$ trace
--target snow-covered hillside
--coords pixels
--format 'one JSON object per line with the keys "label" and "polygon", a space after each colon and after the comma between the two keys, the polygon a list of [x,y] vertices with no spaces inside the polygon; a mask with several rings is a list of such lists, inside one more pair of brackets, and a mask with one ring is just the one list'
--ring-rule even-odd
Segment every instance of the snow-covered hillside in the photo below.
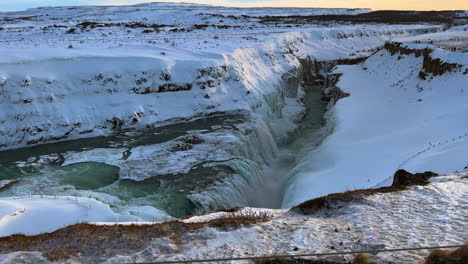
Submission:
{"label": "snow-covered hillside", "polygon": [[334,124],[334,132],[315,150],[309,153],[290,174],[287,190],[282,205],[287,207],[309,199],[330,193],[361,188],[365,188],[388,183],[385,178],[391,179],[391,175],[398,169],[405,169],[415,172],[430,170],[441,173],[447,173],[467,170],[468,130],[468,85],[468,53],[451,52],[423,44],[387,44],[386,48],[373,55],[361,65],[339,66],[334,73],[343,75],[337,86],[350,96],[337,102],[328,121]]}

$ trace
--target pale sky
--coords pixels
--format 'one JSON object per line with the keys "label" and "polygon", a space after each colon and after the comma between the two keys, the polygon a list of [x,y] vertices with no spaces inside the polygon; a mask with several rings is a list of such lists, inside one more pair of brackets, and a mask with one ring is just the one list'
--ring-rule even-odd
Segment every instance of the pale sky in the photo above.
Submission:
{"label": "pale sky", "polygon": [[[332,7],[355,8],[371,8],[375,10],[389,9],[410,10],[468,10],[468,0],[187,0],[183,1],[171,0],[161,0],[157,2],[189,2],[229,6],[252,7]],[[23,10],[29,8],[41,6],[59,6],[82,5],[116,5],[133,4],[147,2],[153,2],[156,0],[0,0],[0,10],[4,11],[15,10]]]}

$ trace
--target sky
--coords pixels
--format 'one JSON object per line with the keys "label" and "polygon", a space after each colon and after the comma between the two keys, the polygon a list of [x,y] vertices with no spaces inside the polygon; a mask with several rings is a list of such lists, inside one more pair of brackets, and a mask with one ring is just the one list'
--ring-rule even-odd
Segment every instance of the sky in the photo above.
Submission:
{"label": "sky", "polygon": [[134,4],[146,2],[188,2],[229,6],[254,7],[332,7],[355,8],[371,8],[375,10],[391,9],[406,10],[468,10],[468,0],[187,0],[183,1],[171,0],[82,0],[0,0],[0,11],[6,11],[23,10],[29,8],[44,6],[59,6],[82,5],[117,5]]}

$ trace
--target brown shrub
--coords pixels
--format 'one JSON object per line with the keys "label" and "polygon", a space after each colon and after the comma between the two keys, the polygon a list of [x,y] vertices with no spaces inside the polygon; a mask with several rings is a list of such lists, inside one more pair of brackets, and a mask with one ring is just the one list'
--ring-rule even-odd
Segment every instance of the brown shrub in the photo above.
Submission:
{"label": "brown shrub", "polygon": [[245,210],[238,210],[228,213],[228,217],[234,218],[238,218],[255,221],[260,222],[265,222],[271,220],[272,216],[272,214],[267,211],[246,210]]}
{"label": "brown shrub", "polygon": [[447,250],[437,249],[432,251],[426,258],[424,263],[427,264],[459,264],[468,263],[468,243],[465,243],[463,247],[453,250]]}
{"label": "brown shrub", "polygon": [[228,213],[225,217],[217,219],[212,220],[207,223],[208,226],[218,228],[225,230],[230,228],[259,223],[269,221],[274,217],[270,213],[265,211],[244,210],[242,211],[237,211]]}
{"label": "brown shrub", "polygon": [[466,242],[465,244],[464,242],[464,247],[459,248],[455,250],[451,253],[451,257],[456,258],[463,259],[467,259],[468,257],[468,242]]}
{"label": "brown shrub", "polygon": [[367,254],[359,253],[354,257],[353,264],[369,264],[371,263],[371,259],[370,258]]}
{"label": "brown shrub", "polygon": [[252,262],[255,264],[343,264],[343,262],[339,262],[328,260],[305,259],[295,258],[282,258],[280,259],[270,259],[256,260]]}
{"label": "brown shrub", "polygon": [[434,250],[426,257],[425,264],[429,264],[434,263],[434,260],[439,259],[444,259],[448,258],[448,251],[446,251],[441,249],[437,249],[435,250]]}

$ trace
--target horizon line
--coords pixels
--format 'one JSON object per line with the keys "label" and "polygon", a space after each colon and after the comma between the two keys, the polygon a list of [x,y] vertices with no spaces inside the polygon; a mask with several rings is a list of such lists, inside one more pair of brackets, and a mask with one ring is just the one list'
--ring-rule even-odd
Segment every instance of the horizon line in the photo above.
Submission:
{"label": "horizon line", "polygon": [[152,2],[146,2],[131,4],[132,3],[125,4],[127,3],[118,4],[120,3],[105,4],[105,3],[93,5],[94,4],[72,5],[53,5],[35,6],[27,8],[21,9],[3,9],[0,7],[0,13],[17,12],[21,12],[33,9],[44,8],[52,8],[75,7],[108,7],[131,6],[135,6],[155,3],[168,4],[186,4],[206,6],[220,7],[235,8],[250,9],[257,8],[272,8],[285,9],[290,8],[313,9],[367,9],[373,11],[439,11],[468,11],[468,10],[464,9],[455,9],[451,8],[445,9],[419,9],[403,8],[397,9],[362,7],[324,7],[302,6],[270,6],[263,4],[254,5],[250,4],[249,5],[229,4],[215,4],[205,3],[183,2],[161,2],[156,1]]}

